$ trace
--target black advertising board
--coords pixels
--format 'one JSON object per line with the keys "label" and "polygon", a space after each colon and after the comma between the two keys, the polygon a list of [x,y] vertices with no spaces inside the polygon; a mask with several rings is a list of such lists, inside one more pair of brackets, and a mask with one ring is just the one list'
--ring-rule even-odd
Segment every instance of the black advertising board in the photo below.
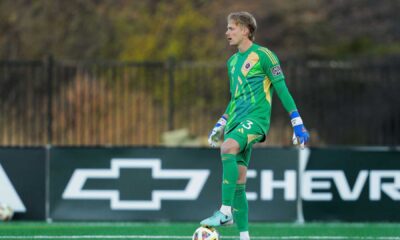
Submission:
{"label": "black advertising board", "polygon": [[46,148],[0,148],[0,202],[7,204],[13,208],[14,212],[14,220],[45,220],[45,202],[46,197],[45,188],[45,170]]}
{"label": "black advertising board", "polygon": [[[82,148],[52,147],[50,148],[0,148],[0,202],[10,204],[16,213],[13,220],[43,220],[49,218],[58,221],[69,220],[96,221],[198,221],[212,214],[221,205],[221,176],[222,166],[218,150],[207,148],[127,148],[88,147]],[[398,213],[400,209],[400,153],[399,149],[379,148],[313,148],[302,151],[294,148],[255,148],[249,168],[246,191],[249,202],[250,221],[362,221],[400,221]]]}
{"label": "black advertising board", "polygon": [[[51,148],[50,179],[50,217],[55,220],[143,220],[198,221],[212,214],[221,204],[220,186],[222,169],[218,150],[193,148]],[[290,186],[296,182],[297,158],[298,154],[296,150],[284,149],[255,149],[249,169],[249,177],[247,188],[250,210],[250,219],[261,221],[296,221],[296,189]],[[271,189],[270,181],[276,181],[276,189]],[[289,185],[288,190],[282,189]]]}
{"label": "black advertising board", "polygon": [[400,152],[386,149],[367,148],[351,149],[313,149],[308,160],[306,170],[302,178],[302,189],[303,209],[305,221],[399,221],[400,217],[399,213],[400,209]]}

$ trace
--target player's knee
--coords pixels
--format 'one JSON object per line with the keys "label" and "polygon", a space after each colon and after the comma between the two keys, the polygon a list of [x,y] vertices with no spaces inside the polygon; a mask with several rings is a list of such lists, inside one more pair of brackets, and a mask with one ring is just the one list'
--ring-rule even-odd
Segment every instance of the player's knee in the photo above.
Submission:
{"label": "player's knee", "polygon": [[246,174],[239,173],[238,180],[237,179],[237,184],[246,184],[246,179],[247,181]]}
{"label": "player's knee", "polygon": [[246,184],[247,176],[247,167],[240,165],[239,168],[239,174],[237,182],[237,184]]}
{"label": "player's knee", "polygon": [[239,177],[236,183],[239,184],[246,184],[246,178],[243,178]]}
{"label": "player's knee", "polygon": [[237,142],[235,141],[225,141],[221,146],[221,154],[235,154],[239,153],[240,148]]}

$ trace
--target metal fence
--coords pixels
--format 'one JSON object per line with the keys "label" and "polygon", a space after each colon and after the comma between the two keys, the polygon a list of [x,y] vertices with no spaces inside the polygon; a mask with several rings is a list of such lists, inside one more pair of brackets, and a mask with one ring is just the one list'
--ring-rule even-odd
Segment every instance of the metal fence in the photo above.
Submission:
{"label": "metal fence", "polygon": [[[206,145],[207,134],[218,118],[223,112],[229,100],[228,84],[225,63],[175,62],[171,60],[164,62],[74,62],[49,58],[43,61],[0,61],[0,146],[30,146],[50,144],[57,145],[130,145],[152,146],[159,145],[184,145],[197,146]],[[312,145],[400,145],[400,101],[398,95],[400,91],[400,60],[387,58],[373,61],[309,61],[291,60],[282,63],[288,86],[293,96],[312,137]],[[288,117],[276,96],[274,99],[271,129],[266,142],[261,144],[284,146],[290,144],[292,131]]]}

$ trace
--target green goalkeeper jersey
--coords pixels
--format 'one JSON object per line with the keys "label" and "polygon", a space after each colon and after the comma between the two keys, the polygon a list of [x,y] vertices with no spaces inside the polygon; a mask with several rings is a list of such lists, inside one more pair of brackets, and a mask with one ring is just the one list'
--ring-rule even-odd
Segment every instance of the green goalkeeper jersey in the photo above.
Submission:
{"label": "green goalkeeper jersey", "polygon": [[234,128],[244,120],[250,120],[258,124],[266,134],[269,128],[270,122],[272,97],[274,92],[276,92],[286,110],[289,112],[296,110],[296,106],[286,86],[284,75],[281,69],[279,61],[276,55],[268,49],[253,43],[251,47],[246,52],[238,52],[229,58],[227,63],[228,73],[230,84],[231,99],[226,109],[225,113],[229,116],[225,131],[226,133]]}

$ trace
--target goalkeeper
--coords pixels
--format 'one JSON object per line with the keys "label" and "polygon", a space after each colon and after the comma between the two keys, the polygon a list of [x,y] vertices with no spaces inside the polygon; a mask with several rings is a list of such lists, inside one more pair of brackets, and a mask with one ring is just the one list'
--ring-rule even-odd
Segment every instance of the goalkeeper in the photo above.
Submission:
{"label": "goalkeeper", "polygon": [[246,12],[230,13],[227,19],[227,28],[226,35],[229,45],[237,47],[238,52],[231,56],[227,62],[228,74],[230,86],[231,99],[224,113],[210,133],[208,141],[212,147],[216,147],[224,131],[224,141],[221,146],[221,156],[223,168],[222,193],[222,206],[210,217],[201,221],[201,225],[213,227],[230,224],[235,222],[240,232],[240,240],[249,240],[248,223],[248,205],[245,193],[247,171],[253,144],[264,141],[268,132],[270,124],[272,94],[276,93],[289,115],[294,131],[293,140],[294,144],[299,144],[303,147],[310,137],[304,126],[294,101],[286,86],[285,79],[277,56],[267,48],[258,45],[253,43],[257,26],[254,17]]}

